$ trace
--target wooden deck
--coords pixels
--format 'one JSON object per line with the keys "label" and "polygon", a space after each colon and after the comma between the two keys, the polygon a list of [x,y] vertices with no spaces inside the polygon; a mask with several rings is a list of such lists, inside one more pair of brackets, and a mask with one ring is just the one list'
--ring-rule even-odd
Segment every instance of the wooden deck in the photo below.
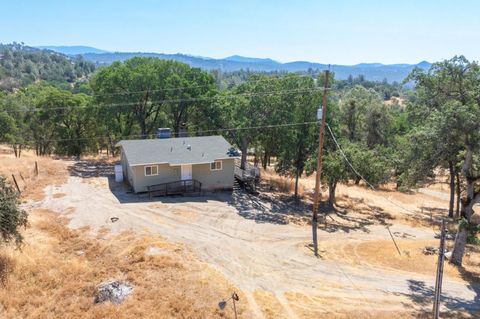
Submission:
{"label": "wooden deck", "polygon": [[252,165],[249,162],[244,170],[240,168],[240,160],[235,160],[235,167],[234,172],[235,178],[239,183],[245,187],[255,192],[256,186],[260,179],[260,172],[259,168]]}
{"label": "wooden deck", "polygon": [[193,179],[184,180],[165,183],[153,185],[147,187],[149,195],[149,198],[156,196],[182,195],[187,194],[200,194],[202,187],[202,183],[198,181]]}

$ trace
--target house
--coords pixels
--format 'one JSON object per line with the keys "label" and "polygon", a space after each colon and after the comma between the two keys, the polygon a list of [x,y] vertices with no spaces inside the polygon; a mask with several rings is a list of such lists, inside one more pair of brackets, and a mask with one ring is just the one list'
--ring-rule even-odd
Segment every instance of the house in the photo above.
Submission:
{"label": "house", "polygon": [[140,140],[123,140],[117,143],[116,147],[120,148],[121,154],[121,162],[124,179],[130,184],[135,193],[155,191],[160,192],[165,195],[174,191],[180,193],[194,190],[199,191],[198,186],[201,191],[228,190],[233,190],[235,161],[238,156],[232,150],[232,146],[221,136],[204,136],[198,137],[163,138]]}

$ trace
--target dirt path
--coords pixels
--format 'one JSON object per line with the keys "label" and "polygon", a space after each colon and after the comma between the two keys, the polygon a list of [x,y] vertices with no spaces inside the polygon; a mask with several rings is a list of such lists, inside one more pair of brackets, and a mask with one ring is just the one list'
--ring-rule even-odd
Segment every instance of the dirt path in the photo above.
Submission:
{"label": "dirt path", "polygon": [[[229,280],[249,295],[258,290],[272,293],[288,318],[303,317],[301,308],[306,294],[321,298],[348,300],[340,311],[363,311],[368,315],[372,311],[384,310],[388,312],[409,311],[408,305],[413,305],[419,309],[430,309],[430,304],[415,303],[415,298],[429,298],[434,285],[434,274],[430,275],[384,267],[373,261],[362,261],[361,246],[357,245],[353,250],[348,249],[347,244],[382,240],[390,243],[392,251],[396,251],[384,225],[371,225],[367,230],[338,231],[334,234],[324,231],[319,232],[320,247],[323,258],[315,259],[307,245],[310,241],[310,229],[306,226],[289,224],[261,223],[240,216],[238,210],[230,195],[224,194],[213,197],[185,198],[170,198],[152,202],[121,190],[110,190],[107,178],[100,177],[86,180],[78,177],[70,177],[67,183],[59,187],[51,186],[46,189],[47,196],[43,201],[31,204],[36,207],[50,209],[71,216],[71,228],[90,226],[97,230],[104,227],[116,233],[125,230],[158,233],[170,241],[187,243],[199,257],[220,271]],[[480,310],[479,289],[459,279],[446,277],[443,286],[445,299],[453,301],[446,307],[454,309]],[[434,240],[432,229],[418,228],[400,224],[390,226],[392,233],[407,234],[418,240]],[[309,314],[328,315],[335,316],[337,310],[326,307],[312,300],[308,309]],[[345,262],[328,256],[335,247],[349,255],[353,252],[350,260]],[[259,313],[258,307],[266,306],[253,304],[254,298],[250,303],[253,312]],[[119,217],[118,221],[112,223],[111,217]]]}

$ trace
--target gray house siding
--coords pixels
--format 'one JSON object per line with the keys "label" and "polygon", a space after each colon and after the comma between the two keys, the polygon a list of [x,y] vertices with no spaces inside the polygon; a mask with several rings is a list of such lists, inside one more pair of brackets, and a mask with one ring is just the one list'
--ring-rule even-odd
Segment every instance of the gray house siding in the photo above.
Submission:
{"label": "gray house siding", "polygon": [[[210,164],[192,164],[192,178],[202,183],[202,190],[207,191],[220,190],[230,190],[233,188],[234,180],[234,159],[222,160],[222,170],[210,170]],[[152,185],[177,181],[181,180],[181,166],[171,166],[168,164],[158,164],[158,175],[150,176],[145,176],[145,166],[136,166],[130,167],[127,162],[125,172],[126,172],[128,182],[132,186],[134,193],[144,192],[148,191],[147,187]],[[124,166],[127,161],[122,156],[122,166]]]}
{"label": "gray house siding", "polygon": [[209,191],[219,189],[232,189],[234,182],[234,159],[227,159],[222,161],[222,170],[210,170],[210,164],[196,164],[192,165],[192,178],[197,180],[202,183],[202,190]]}
{"label": "gray house siding", "polygon": [[[133,185],[131,184],[133,188],[135,193],[148,191],[147,186],[164,183],[172,182],[181,180],[181,173],[180,166],[171,166],[168,164],[157,164],[158,168],[158,175],[150,176],[145,176],[145,166],[134,166],[132,167],[133,175],[135,176]],[[150,166],[152,165],[145,165]]]}
{"label": "gray house siding", "polygon": [[122,152],[121,155],[121,161],[122,169],[124,177],[124,180],[129,181],[127,182],[131,185],[134,185],[134,175],[131,167],[129,164],[124,152]]}

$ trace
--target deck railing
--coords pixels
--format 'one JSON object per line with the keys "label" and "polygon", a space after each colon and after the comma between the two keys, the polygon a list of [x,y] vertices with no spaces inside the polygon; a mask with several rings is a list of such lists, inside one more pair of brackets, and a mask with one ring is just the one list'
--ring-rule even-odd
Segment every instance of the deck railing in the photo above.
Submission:
{"label": "deck railing", "polygon": [[154,196],[163,196],[184,194],[193,193],[200,193],[201,191],[202,183],[197,180],[193,179],[187,179],[189,180],[184,180],[165,183],[148,186],[147,188],[150,199]]}
{"label": "deck railing", "polygon": [[246,165],[245,169],[240,168],[240,164],[241,164],[239,160],[238,159],[235,163],[234,173],[237,178],[243,181],[255,181],[259,180],[260,176],[260,172],[259,168],[250,164],[251,163],[246,163]]}

